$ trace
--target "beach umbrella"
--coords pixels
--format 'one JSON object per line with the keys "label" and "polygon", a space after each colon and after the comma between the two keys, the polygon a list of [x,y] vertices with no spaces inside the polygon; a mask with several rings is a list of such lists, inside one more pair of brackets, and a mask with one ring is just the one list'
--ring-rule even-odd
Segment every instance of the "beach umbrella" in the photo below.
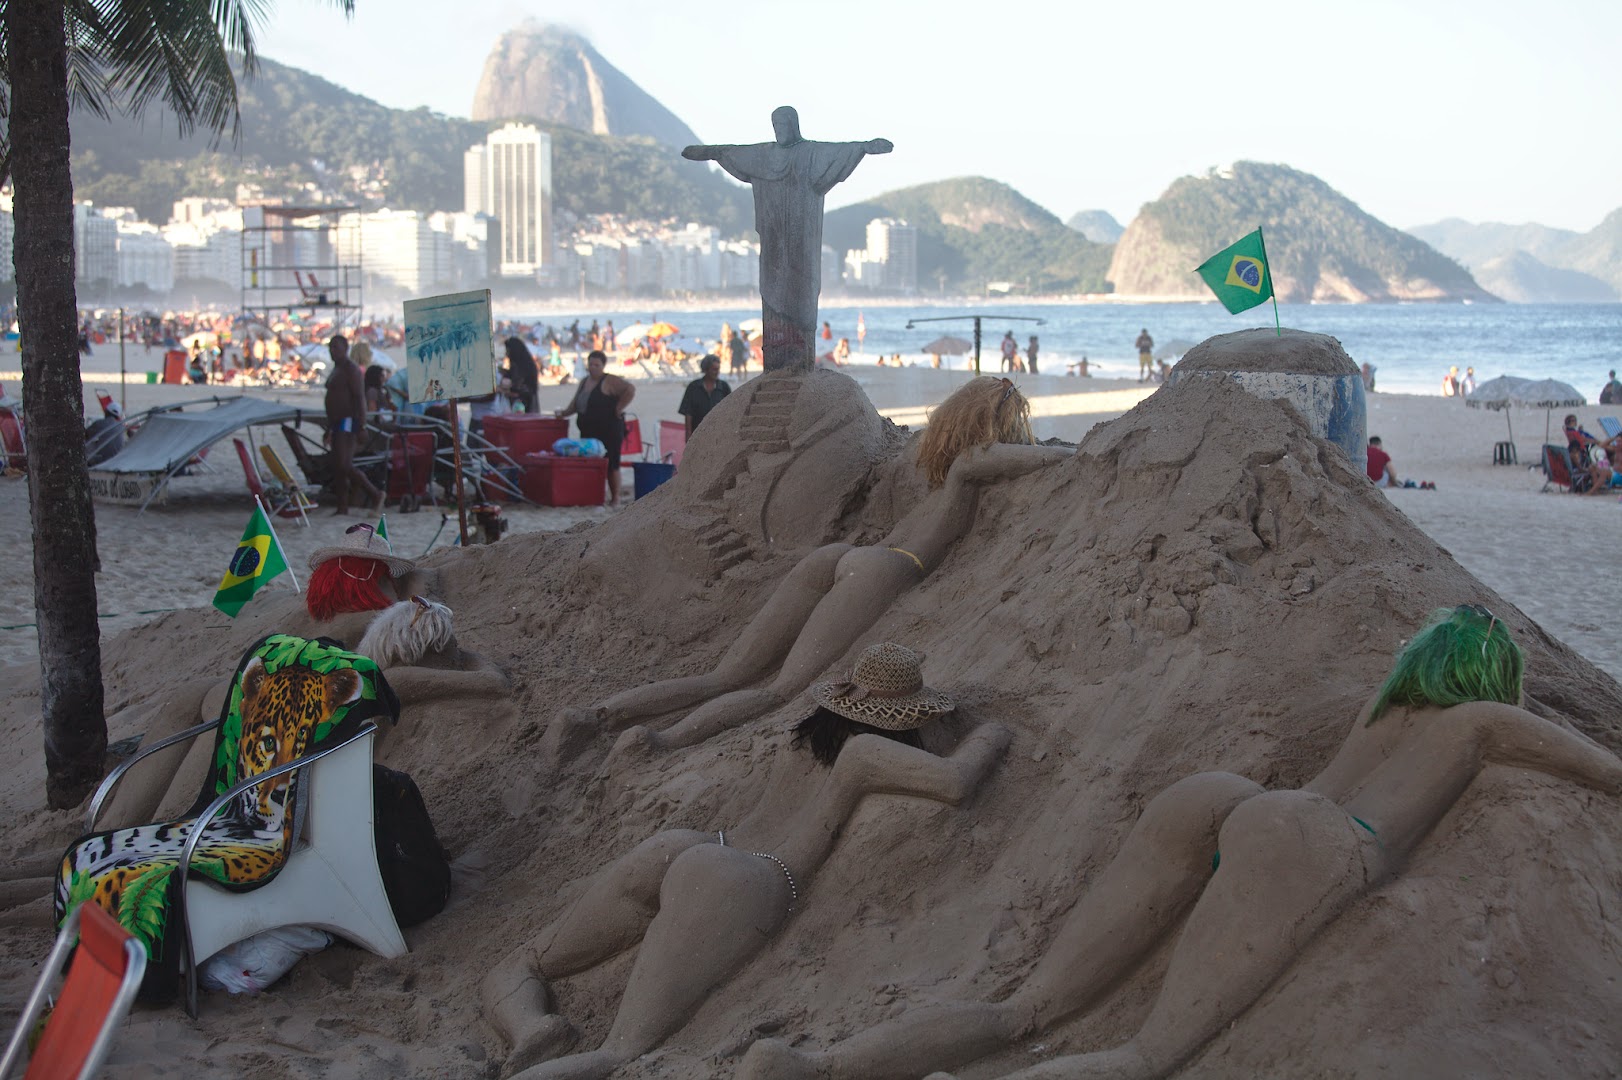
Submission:
{"label": "beach umbrella", "polygon": [[[1532,380],[1511,376],[1501,376],[1478,385],[1475,391],[1466,398],[1466,406],[1503,410],[1509,423],[1508,407],[1546,408],[1545,442],[1548,442],[1552,408],[1569,408],[1587,404],[1584,395],[1569,384],[1554,379]],[[1510,423],[1510,438],[1513,442],[1512,422]]]}
{"label": "beach umbrella", "polygon": [[207,348],[215,347],[218,343],[218,335],[212,331],[200,331],[191,334],[181,339],[181,344],[188,349],[200,346]]}
{"label": "beach umbrella", "polygon": [[662,338],[671,336],[679,333],[679,328],[667,322],[660,321],[655,323],[647,329],[646,334],[652,338]]}
{"label": "beach umbrella", "polygon": [[947,335],[937,339],[922,348],[922,352],[932,355],[965,355],[971,352],[973,348],[972,343],[963,339]]}
{"label": "beach umbrella", "polygon": [[633,343],[637,340],[649,335],[649,327],[638,322],[617,330],[616,339],[621,342],[628,342]]}
{"label": "beach umbrella", "polygon": [[738,329],[747,339],[759,337],[763,334],[763,319],[750,319],[739,322]]}
{"label": "beach umbrella", "polygon": [[1192,342],[1182,339],[1173,339],[1162,344],[1153,354],[1155,359],[1170,359],[1179,358],[1195,347],[1197,343]]}

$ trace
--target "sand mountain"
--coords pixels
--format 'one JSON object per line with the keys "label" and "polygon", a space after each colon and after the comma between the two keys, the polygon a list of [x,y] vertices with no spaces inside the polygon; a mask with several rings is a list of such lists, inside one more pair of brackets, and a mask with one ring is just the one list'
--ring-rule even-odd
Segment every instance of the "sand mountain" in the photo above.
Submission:
{"label": "sand mountain", "polygon": [[961,177],[901,189],[826,213],[823,241],[836,250],[864,248],[866,223],[876,217],[901,217],[918,228],[919,284],[927,291],[942,285],[980,290],[989,281],[1008,281],[1032,292],[1105,292],[1104,272],[1110,251],[1065,226],[1059,218],[1006,184],[982,177]]}
{"label": "sand mountain", "polygon": [[1505,300],[1528,302],[1609,302],[1622,293],[1622,210],[1618,210],[1587,234],[1535,224],[1473,223],[1454,218],[1406,230],[1469,267],[1482,285]]}
{"label": "sand mountain", "polygon": [[677,149],[699,141],[693,130],[601,56],[584,37],[572,31],[532,20],[501,35],[487,58],[473,100],[471,116],[475,121],[526,119],[564,125],[597,135],[642,136]]}
{"label": "sand mountain", "polygon": [[1101,244],[1112,244],[1118,241],[1125,228],[1107,211],[1100,209],[1079,211],[1065,222],[1068,227],[1083,234],[1091,242]]}
{"label": "sand mountain", "polygon": [[[745,1046],[765,1032],[819,1047],[929,1003],[1001,999],[1027,978],[1079,897],[1106,867],[1152,797],[1198,771],[1226,770],[1274,789],[1296,788],[1325,766],[1402,643],[1432,607],[1485,603],[1527,649],[1527,709],[1622,751],[1622,688],[1464,570],[1284,403],[1255,399],[1226,379],[1188,379],[1088,433],[1073,459],[985,491],[974,528],[861,641],[897,640],[927,654],[926,679],[955,695],[960,709],[935,740],[992,720],[1013,733],[1007,755],[960,807],[891,795],[869,799],[779,931],[659,1050],[614,1072],[624,1080],[730,1078]],[[461,1078],[495,1075],[505,1051],[481,1016],[478,986],[491,965],[570,908],[595,873],[662,828],[718,829],[764,845],[795,807],[773,799],[810,769],[787,736],[807,707],[799,700],[690,749],[607,761],[616,733],[564,724],[559,712],[643,682],[709,670],[803,556],[822,542],[875,543],[923,494],[888,468],[909,446],[842,372],[751,379],[714,409],[671,482],[607,520],[430,556],[428,588],[455,610],[458,641],[506,668],[513,686],[496,700],[461,697],[453,672],[408,668],[422,696],[380,746],[380,761],[415,778],[460,872],[449,909],[409,931],[411,954],[391,962],[342,946],[302,961],[278,995],[241,1002],[210,1000],[196,1023],[176,1025],[172,1010],[136,1010],[120,1038],[121,1061],[149,1075],[272,1074],[340,1052],[353,1075],[397,1075],[408,1047],[414,1072]],[[1264,1076],[1438,1075],[1543,1078],[1605,1075],[1622,1056],[1614,893],[1622,868],[1622,802],[1567,780],[1491,763],[1388,875],[1360,889],[1257,999],[1171,1075],[1227,1080]],[[229,623],[207,608],[175,612],[107,643],[113,740],[136,736],[179,679],[230,670],[248,643],[267,631],[311,632],[300,597],[269,594]],[[1056,1054],[1118,1045],[1140,1025],[1167,969],[1164,947],[1083,1011],[1000,1047],[962,1076],[1000,1077]],[[583,1049],[604,1039],[632,962],[632,953],[554,985],[560,1010],[580,1024]],[[50,854],[78,834],[78,815],[40,811],[20,781],[7,805],[15,848]],[[0,938],[0,973],[15,983],[36,972],[45,931],[11,925]],[[0,734],[19,747],[37,739],[37,689],[22,687],[0,704]],[[288,1048],[242,1035],[244,1011],[287,1013]]]}
{"label": "sand mountain", "polygon": [[1192,267],[1260,225],[1264,227],[1277,295],[1281,301],[1366,302],[1370,301],[1492,299],[1463,267],[1412,236],[1380,222],[1318,178],[1285,165],[1239,162],[1226,169],[1176,180],[1159,199],[1145,205],[1118,241],[1108,275],[1118,293],[1143,296],[1210,297]]}

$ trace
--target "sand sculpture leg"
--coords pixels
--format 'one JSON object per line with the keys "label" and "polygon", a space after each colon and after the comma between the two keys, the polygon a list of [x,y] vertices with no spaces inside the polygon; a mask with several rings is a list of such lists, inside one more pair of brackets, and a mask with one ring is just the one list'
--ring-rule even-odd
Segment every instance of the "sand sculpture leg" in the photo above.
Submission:
{"label": "sand sculpture leg", "polygon": [[[933,1069],[952,1067],[1003,1049],[1014,1040],[1092,1005],[1155,947],[1212,878],[1211,865],[1220,830],[1240,806],[1264,793],[1258,784],[1230,773],[1203,773],[1180,781],[1152,799],[1115,858],[1066,917],[1026,984],[1005,1002],[950,1004],[918,1009],[818,1053],[799,1052],[779,1040],[758,1041],[745,1056],[737,1075],[754,1080],[828,1080],[913,1080]],[[1225,845],[1221,848],[1224,868],[1231,858]]]}
{"label": "sand sculpture leg", "polygon": [[1007,1075],[1003,1080],[1131,1080],[1161,1076],[1175,1068],[1253,1004],[1329,921],[1384,874],[1386,859],[1377,839],[1336,804],[1318,795],[1298,791],[1270,792],[1247,801],[1230,815],[1220,834],[1221,864],[1185,924],[1154,1007],[1136,1037],[1120,1047],[1096,1053],[1061,1058]]}
{"label": "sand sculpture leg", "polygon": [[776,863],[736,848],[705,844],[687,849],[672,863],[660,889],[660,912],[648,927],[611,1029],[601,1049],[541,1064],[518,1075],[523,1080],[602,1080],[623,1064],[654,1048],[692,1016],[712,989],[756,953],[786,920],[791,896],[786,878]]}
{"label": "sand sculpture leg", "polygon": [[673,862],[687,849],[717,840],[715,833],[671,829],[645,841],[602,871],[564,916],[500,961],[480,985],[484,1016],[513,1048],[507,1067],[515,1070],[567,1050],[578,1037],[570,1024],[550,1011],[547,981],[585,971],[637,944],[659,911],[662,883]]}
{"label": "sand sculpture leg", "polygon": [[764,674],[790,649],[812,612],[835,585],[835,569],[851,545],[833,544],[817,549],[798,563],[732,645],[714,671],[701,675],[664,680],[619,693],[602,702],[596,709],[599,720],[615,728],[634,720],[689,706],[734,689]]}
{"label": "sand sculpture leg", "polygon": [[640,733],[623,741],[622,750],[639,741],[661,750],[695,745],[786,702],[824,674],[886,612],[898,597],[921,579],[922,574],[912,559],[883,547],[848,548],[837,563],[832,586],[805,618],[778,674],[767,687],[736,691],[710,701],[670,728],[658,733]]}

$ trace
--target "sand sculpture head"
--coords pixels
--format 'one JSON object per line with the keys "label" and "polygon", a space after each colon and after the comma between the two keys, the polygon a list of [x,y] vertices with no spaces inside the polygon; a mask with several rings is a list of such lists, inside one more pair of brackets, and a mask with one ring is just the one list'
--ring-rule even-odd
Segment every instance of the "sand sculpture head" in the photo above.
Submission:
{"label": "sand sculpture head", "polygon": [[896,643],[880,643],[863,650],[850,672],[818,682],[806,692],[819,707],[794,728],[794,745],[808,744],[813,755],[825,765],[832,766],[845,742],[856,734],[876,734],[919,747],[918,731],[932,718],[951,712],[955,706],[949,696],[925,685],[922,675],[923,655]]}
{"label": "sand sculpture head", "polygon": [[414,594],[410,599],[393,604],[373,618],[355,651],[374,660],[381,668],[417,664],[427,655],[443,652],[455,644],[451,608]]}
{"label": "sand sculpture head", "polygon": [[310,614],[319,621],[326,621],[342,613],[385,609],[394,602],[392,582],[414,571],[416,566],[411,560],[395,556],[387,539],[376,535],[374,527],[363,523],[349,527],[341,545],[316,549],[309,558],[311,575],[306,592],[306,603]]}
{"label": "sand sculpture head", "polygon": [[1033,443],[1029,403],[1009,379],[981,376],[970,381],[933,409],[918,449],[918,460],[932,489],[943,484],[953,460],[972,447],[986,447],[994,442]]}
{"label": "sand sculpture head", "polygon": [[786,147],[802,141],[797,111],[792,106],[780,106],[771,113],[771,120],[777,145]]}
{"label": "sand sculpture head", "polygon": [[1430,622],[1405,647],[1375,700],[1368,723],[1375,721],[1392,705],[1445,708],[1473,701],[1494,701],[1517,706],[1521,703],[1524,655],[1497,616],[1481,605],[1469,604],[1434,612]]}

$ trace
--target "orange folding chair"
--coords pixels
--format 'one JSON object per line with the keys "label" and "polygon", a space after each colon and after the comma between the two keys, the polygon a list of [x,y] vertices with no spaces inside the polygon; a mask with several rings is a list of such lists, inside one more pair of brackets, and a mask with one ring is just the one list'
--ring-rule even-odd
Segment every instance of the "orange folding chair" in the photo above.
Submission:
{"label": "orange folding chair", "polygon": [[45,1009],[56,975],[77,939],[78,946],[49,1018],[28,1062],[24,1080],[52,1080],[75,1077],[84,1080],[94,1077],[110,1052],[115,1030],[128,1014],[144,976],[147,959],[145,948],[96,903],[83,902],[72,912],[62,928],[0,1062],[0,1080],[10,1076],[14,1067],[23,1060],[32,1029]]}

